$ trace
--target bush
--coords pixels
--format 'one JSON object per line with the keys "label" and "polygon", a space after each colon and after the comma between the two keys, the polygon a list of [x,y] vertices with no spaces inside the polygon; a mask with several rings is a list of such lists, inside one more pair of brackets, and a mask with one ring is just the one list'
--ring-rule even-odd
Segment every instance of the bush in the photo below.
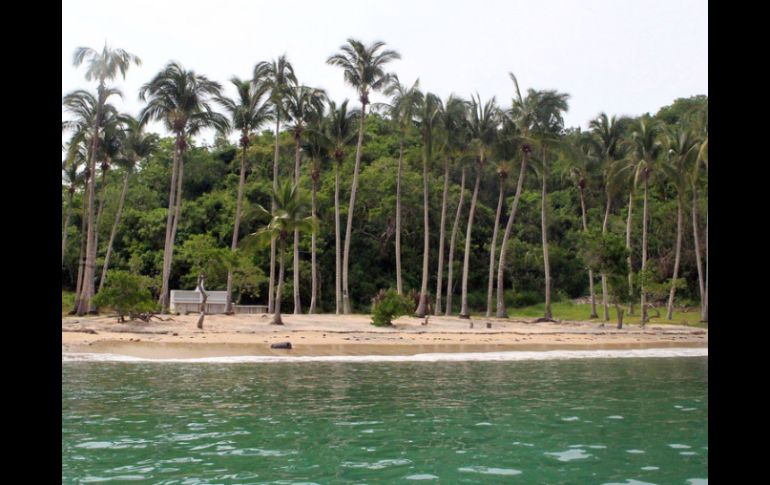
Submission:
{"label": "bush", "polygon": [[413,304],[410,298],[398,294],[396,290],[392,289],[385,290],[381,289],[377,295],[372,300],[372,324],[376,326],[388,326],[392,325],[392,320],[408,313],[412,310]]}
{"label": "bush", "polygon": [[93,302],[95,306],[100,307],[109,306],[118,313],[118,322],[124,321],[124,316],[153,311],[156,307],[149,288],[152,284],[151,278],[119,270],[109,270],[104,288],[94,297]]}
{"label": "bush", "polygon": [[538,291],[532,290],[522,290],[514,294],[513,299],[510,306],[514,308],[520,308],[529,306],[534,305],[540,303],[544,301],[544,297],[543,293]]}

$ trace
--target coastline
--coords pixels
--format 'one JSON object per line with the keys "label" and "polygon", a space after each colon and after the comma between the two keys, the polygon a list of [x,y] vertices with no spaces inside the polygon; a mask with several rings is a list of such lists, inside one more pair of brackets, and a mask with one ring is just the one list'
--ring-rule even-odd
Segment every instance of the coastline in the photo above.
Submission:
{"label": "coastline", "polygon": [[[372,327],[369,315],[289,315],[283,315],[285,326],[270,325],[271,316],[265,315],[206,315],[203,331],[196,328],[197,315],[171,315],[145,322],[116,323],[115,317],[63,317],[62,322],[62,354],[106,354],[145,359],[191,359],[248,356],[276,357],[343,356],[412,356],[426,354],[567,351],[595,351],[649,349],[708,348],[708,329],[665,324],[649,324],[643,329],[637,325],[626,325],[619,331],[613,323],[561,321],[557,323],[533,323],[533,319],[505,319],[473,317],[474,328],[470,328],[470,321],[454,317],[430,317],[428,325],[423,325],[424,320],[407,316],[395,320],[392,328]],[[289,341],[293,349],[271,349],[269,344]],[[492,328],[485,328],[488,321]]]}

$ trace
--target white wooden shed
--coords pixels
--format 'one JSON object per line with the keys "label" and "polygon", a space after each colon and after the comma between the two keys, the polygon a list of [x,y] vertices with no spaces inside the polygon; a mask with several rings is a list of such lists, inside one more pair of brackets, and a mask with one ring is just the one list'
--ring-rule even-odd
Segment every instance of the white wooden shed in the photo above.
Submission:
{"label": "white wooden shed", "polygon": [[[170,312],[183,314],[200,312],[200,303],[202,299],[200,292],[196,290],[171,290],[170,295]],[[226,291],[206,291],[207,295],[207,301],[205,311],[208,314],[224,314],[226,307]],[[235,305],[234,303],[233,308],[234,313],[239,314],[243,313],[248,314],[252,314],[267,313],[267,306],[261,305]]]}

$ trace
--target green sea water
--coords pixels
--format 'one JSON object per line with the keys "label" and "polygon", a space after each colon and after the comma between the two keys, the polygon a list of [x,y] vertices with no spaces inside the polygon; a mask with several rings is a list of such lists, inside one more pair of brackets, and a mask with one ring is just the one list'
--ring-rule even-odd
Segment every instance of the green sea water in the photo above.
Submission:
{"label": "green sea water", "polygon": [[708,357],[682,357],[481,362],[293,363],[269,364],[70,362],[62,364],[62,483],[128,482],[174,484],[222,483],[331,484],[415,483],[607,484],[708,484]]}

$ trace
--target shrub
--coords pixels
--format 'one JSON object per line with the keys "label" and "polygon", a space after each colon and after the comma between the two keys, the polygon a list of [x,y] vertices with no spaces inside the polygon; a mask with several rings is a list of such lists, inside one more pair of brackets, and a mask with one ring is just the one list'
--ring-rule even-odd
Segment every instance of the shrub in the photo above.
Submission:
{"label": "shrub", "polygon": [[151,278],[119,270],[109,270],[104,288],[94,297],[93,302],[95,306],[100,307],[109,306],[118,313],[118,321],[123,322],[126,315],[132,316],[139,313],[153,311],[156,306],[149,289],[152,283]]}
{"label": "shrub", "polygon": [[378,293],[372,300],[372,324],[376,326],[388,326],[392,325],[392,320],[408,313],[412,310],[412,302],[410,298],[398,294],[396,290],[392,289],[385,290],[381,289]]}

